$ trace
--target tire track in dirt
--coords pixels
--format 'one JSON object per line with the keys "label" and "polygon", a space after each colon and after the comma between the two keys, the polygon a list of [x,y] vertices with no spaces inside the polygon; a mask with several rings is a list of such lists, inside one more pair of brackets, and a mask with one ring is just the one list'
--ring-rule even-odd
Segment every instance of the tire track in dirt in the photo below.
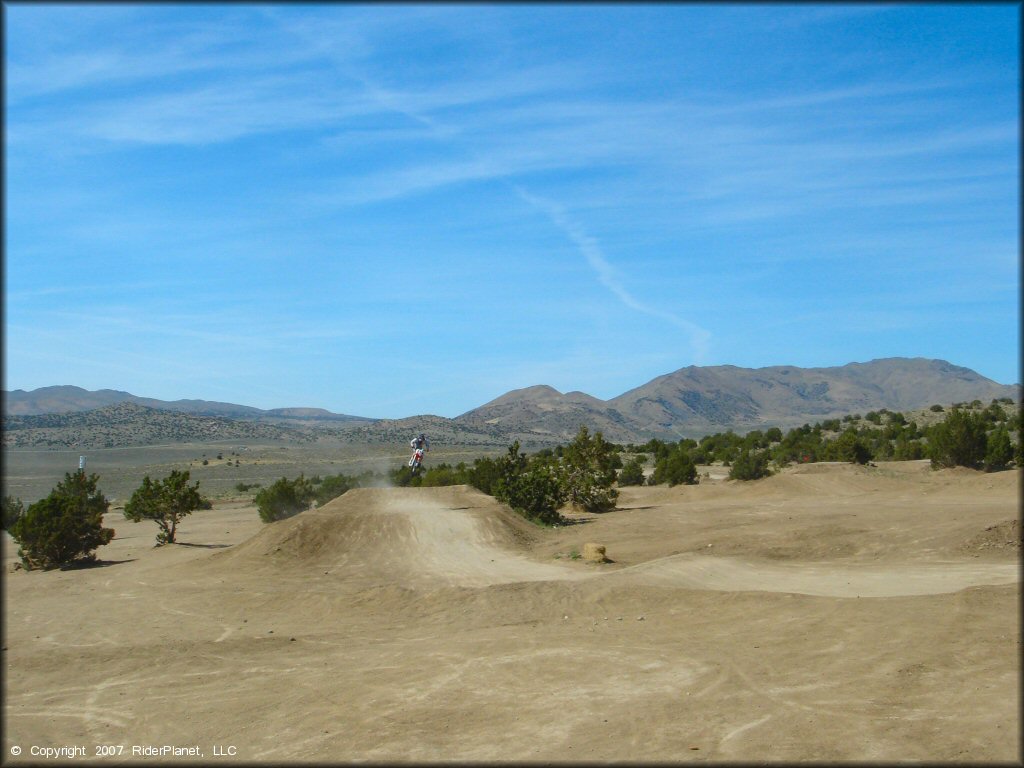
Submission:
{"label": "tire track in dirt", "polygon": [[404,587],[445,585],[470,588],[522,582],[565,582],[600,578],[615,582],[728,592],[745,591],[780,592],[832,597],[863,598],[944,594],[979,585],[1006,585],[1020,581],[1017,564],[966,562],[892,564],[844,564],[828,562],[777,563],[692,553],[676,554],[606,573],[531,559],[519,544],[529,534],[509,511],[484,494],[464,486],[425,489],[355,489],[320,509],[274,524],[240,546],[235,553],[225,553],[223,562],[237,568],[233,560],[239,556],[265,564],[268,555],[281,567],[340,570],[355,580],[372,580],[376,584],[392,583]]}
{"label": "tire track in dirt", "polygon": [[633,580],[646,584],[723,591],[785,592],[818,596],[856,598],[911,596],[951,593],[972,586],[1013,584],[1019,581],[1019,569],[1016,564],[962,563],[867,565],[852,565],[823,562],[791,564],[760,563],[719,556],[680,554],[641,564],[609,574],[608,578]]}

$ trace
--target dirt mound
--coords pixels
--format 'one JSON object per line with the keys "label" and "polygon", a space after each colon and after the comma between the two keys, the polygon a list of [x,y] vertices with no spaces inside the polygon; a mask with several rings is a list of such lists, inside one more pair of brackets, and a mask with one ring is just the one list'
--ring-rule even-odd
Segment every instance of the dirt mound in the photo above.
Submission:
{"label": "dirt mound", "polygon": [[987,527],[983,531],[964,542],[959,549],[966,553],[975,553],[992,550],[1002,551],[1013,550],[1020,550],[1022,541],[1020,520],[1016,519],[1009,519]]}
{"label": "dirt mound", "polygon": [[836,462],[822,462],[813,464],[791,466],[768,478],[752,483],[745,483],[752,495],[785,495],[791,498],[805,496],[816,496],[824,494],[835,496],[860,495],[864,493],[891,490],[904,485],[908,482],[906,478],[898,477],[878,467]]}
{"label": "dirt mound", "polygon": [[242,567],[343,576],[353,586],[365,587],[380,584],[414,585],[426,581],[468,586],[545,579],[576,578],[564,568],[530,560],[525,552],[537,535],[533,526],[490,497],[466,486],[435,488],[354,489],[322,507],[267,525],[263,530],[231,550],[209,557],[208,567],[231,570]]}

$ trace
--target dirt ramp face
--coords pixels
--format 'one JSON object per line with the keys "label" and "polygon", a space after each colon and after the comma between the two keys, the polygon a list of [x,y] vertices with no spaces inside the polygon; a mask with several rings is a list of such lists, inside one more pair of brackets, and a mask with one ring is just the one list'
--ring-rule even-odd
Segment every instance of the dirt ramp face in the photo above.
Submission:
{"label": "dirt ramp face", "polygon": [[484,586],[509,582],[577,579],[581,574],[567,567],[530,560],[525,548],[533,536],[530,525],[491,498],[464,485],[439,488],[354,489],[322,507],[267,526],[254,537],[227,552],[210,557],[210,564],[226,568],[262,568],[343,577],[354,585],[449,586]]}

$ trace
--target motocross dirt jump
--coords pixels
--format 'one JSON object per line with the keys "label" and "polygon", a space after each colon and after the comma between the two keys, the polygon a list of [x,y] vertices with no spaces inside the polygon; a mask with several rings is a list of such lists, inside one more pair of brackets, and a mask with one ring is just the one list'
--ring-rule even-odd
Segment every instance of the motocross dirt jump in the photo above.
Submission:
{"label": "motocross dirt jump", "polygon": [[[40,762],[29,747],[83,746],[85,759],[104,763],[154,760],[133,747],[179,747],[164,762],[372,762],[1008,761],[1020,760],[1019,472],[933,471],[923,462],[879,463],[878,467],[808,464],[753,483],[707,478],[697,486],[623,488],[617,510],[598,515],[566,510],[570,523],[555,529],[537,527],[485,494],[468,487],[355,489],[321,507],[266,526],[243,501],[188,517],[175,545],[152,548],[155,529],[107,516],[117,535],[92,568],[45,572],[13,571],[16,547],[5,533],[5,762]],[[579,557],[588,541],[606,547],[605,562]],[[97,755],[97,745],[123,746],[121,754]]]}

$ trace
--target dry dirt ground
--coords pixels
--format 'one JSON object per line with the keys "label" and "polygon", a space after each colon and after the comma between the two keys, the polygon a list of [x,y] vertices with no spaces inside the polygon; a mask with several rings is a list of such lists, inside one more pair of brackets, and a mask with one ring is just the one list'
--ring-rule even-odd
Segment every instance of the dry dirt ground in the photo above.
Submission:
{"label": "dry dirt ground", "polygon": [[[16,547],[5,537],[4,760],[32,763],[31,748],[84,747],[86,758],[109,763],[132,759],[132,747],[197,747],[202,757],[167,757],[164,762],[713,761],[1020,761],[1019,472],[932,471],[922,461],[865,466],[808,464],[750,484],[713,478],[693,487],[623,488],[618,509],[602,515],[572,514],[573,525],[539,529],[471,488],[356,489],[320,509],[264,526],[251,507],[225,501],[184,521],[179,545],[153,549],[155,527],[109,517],[118,538],[98,552],[102,565],[70,571],[12,572]],[[589,541],[605,545],[610,562],[595,564],[573,557]],[[97,747],[123,748],[120,757],[96,757]]]}

